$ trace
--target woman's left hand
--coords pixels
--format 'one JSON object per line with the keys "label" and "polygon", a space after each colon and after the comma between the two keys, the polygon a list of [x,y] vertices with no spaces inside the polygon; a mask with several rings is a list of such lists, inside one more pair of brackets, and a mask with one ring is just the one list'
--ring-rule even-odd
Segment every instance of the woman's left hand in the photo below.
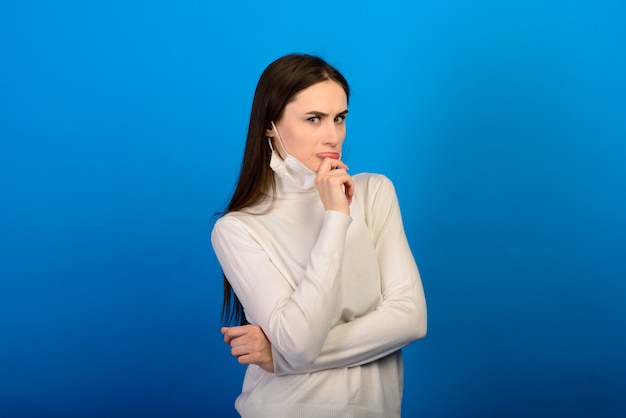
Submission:
{"label": "woman's left hand", "polygon": [[245,326],[225,327],[221,328],[225,343],[231,347],[231,354],[237,358],[239,363],[243,365],[248,364],[255,364],[259,366],[264,370],[270,373],[274,373],[274,367],[271,346],[271,344],[259,326],[253,325],[243,325]]}

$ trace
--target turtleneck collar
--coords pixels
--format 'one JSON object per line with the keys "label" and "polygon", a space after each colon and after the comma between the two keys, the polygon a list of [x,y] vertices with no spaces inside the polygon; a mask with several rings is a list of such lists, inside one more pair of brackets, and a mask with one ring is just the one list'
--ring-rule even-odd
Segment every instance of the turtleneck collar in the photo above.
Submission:
{"label": "turtleneck collar", "polygon": [[315,189],[315,185],[316,173],[311,170],[299,161],[289,155],[284,161],[279,155],[276,150],[272,150],[270,166],[275,173],[277,179],[276,184],[279,192],[308,192]]}

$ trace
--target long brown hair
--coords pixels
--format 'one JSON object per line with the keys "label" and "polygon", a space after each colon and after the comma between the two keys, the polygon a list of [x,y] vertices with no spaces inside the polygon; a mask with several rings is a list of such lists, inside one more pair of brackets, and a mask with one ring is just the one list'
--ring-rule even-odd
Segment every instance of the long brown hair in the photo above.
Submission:
{"label": "long brown hair", "polygon": [[[281,119],[286,105],[292,101],[299,92],[317,83],[329,80],[334,81],[341,85],[349,100],[349,86],[342,74],[319,57],[303,54],[290,54],[278,59],[270,64],[261,75],[255,91],[243,159],[236,188],[225,213],[241,210],[255,205],[266,199],[268,195],[273,194],[275,187],[274,173],[270,166],[271,152],[265,132],[269,129],[272,121],[277,122]],[[222,321],[226,324],[233,323],[242,325],[246,323],[243,307],[224,274],[224,294],[222,312]]]}

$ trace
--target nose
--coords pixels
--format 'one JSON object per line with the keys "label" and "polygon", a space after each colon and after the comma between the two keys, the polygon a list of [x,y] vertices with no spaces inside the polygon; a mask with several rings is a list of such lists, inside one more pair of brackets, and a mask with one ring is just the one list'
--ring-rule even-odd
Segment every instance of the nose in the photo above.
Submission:
{"label": "nose", "polygon": [[324,134],[324,144],[329,146],[335,147],[340,144],[342,137],[343,137],[342,128],[333,122],[328,124]]}

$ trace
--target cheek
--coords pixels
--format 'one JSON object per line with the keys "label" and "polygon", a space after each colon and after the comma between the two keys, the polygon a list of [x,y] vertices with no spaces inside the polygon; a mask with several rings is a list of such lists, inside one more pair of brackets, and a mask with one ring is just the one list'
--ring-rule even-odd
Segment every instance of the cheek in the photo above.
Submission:
{"label": "cheek", "polygon": [[307,141],[307,138],[298,137],[300,138],[292,138],[288,145],[286,145],[287,151],[292,155],[301,161],[307,158],[314,152],[315,148],[315,144],[312,143],[312,141]]}
{"label": "cheek", "polygon": [[289,154],[296,155],[298,151],[299,147],[299,139],[298,132],[290,127],[286,127],[281,131],[280,131],[282,142],[284,146]]}

